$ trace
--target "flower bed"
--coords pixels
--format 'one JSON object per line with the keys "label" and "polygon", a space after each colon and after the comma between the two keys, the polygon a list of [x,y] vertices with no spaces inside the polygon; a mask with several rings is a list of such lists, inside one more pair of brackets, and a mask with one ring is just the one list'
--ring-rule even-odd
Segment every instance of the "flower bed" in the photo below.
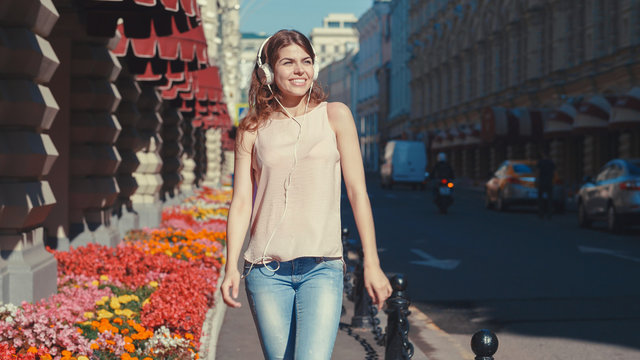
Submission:
{"label": "flower bed", "polygon": [[202,327],[208,309],[213,306],[219,271],[224,263],[223,251],[226,238],[225,227],[231,193],[205,188],[178,206],[163,209],[161,228],[136,230],[129,233],[121,244],[114,248],[93,244],[63,252],[51,250],[58,261],[58,293],[33,304],[24,303],[19,307],[9,304],[0,305],[0,359],[66,360],[113,359],[124,360],[197,359]]}

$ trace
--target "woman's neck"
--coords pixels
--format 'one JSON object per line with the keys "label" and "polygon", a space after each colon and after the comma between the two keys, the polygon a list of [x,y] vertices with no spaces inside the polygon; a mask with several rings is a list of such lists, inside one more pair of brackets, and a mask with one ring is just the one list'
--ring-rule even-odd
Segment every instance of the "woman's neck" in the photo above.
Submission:
{"label": "woman's neck", "polygon": [[287,111],[294,117],[302,116],[304,114],[308,107],[307,105],[312,105],[309,103],[307,103],[307,95],[302,97],[288,97],[279,99],[282,107],[283,107],[287,110],[285,111],[281,108],[279,109],[282,114],[288,117]]}

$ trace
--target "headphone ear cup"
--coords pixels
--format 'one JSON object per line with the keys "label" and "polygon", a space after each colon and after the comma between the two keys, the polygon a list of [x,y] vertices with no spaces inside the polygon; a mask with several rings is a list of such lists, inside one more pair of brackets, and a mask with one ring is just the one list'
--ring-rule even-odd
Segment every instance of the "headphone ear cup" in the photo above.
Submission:
{"label": "headphone ear cup", "polygon": [[319,75],[319,65],[316,60],[315,62],[314,60],[313,65],[314,72],[313,76],[313,80],[316,81]]}
{"label": "headphone ear cup", "polygon": [[269,64],[267,63],[266,63],[261,65],[260,64],[259,68],[261,71],[264,79],[263,80],[265,85],[269,85],[273,84],[274,76]]}

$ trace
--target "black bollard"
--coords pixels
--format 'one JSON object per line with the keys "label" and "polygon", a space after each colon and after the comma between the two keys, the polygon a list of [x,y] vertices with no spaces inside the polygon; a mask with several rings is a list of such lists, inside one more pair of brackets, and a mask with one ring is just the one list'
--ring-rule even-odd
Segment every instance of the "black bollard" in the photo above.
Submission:
{"label": "black bollard", "polygon": [[354,314],[351,321],[351,327],[372,329],[374,323],[370,312],[370,308],[372,301],[365,287],[364,282],[363,253],[361,245],[354,242],[353,246],[357,252],[358,258],[354,268],[354,287],[352,291],[354,306]]}
{"label": "black bollard", "polygon": [[396,274],[390,280],[393,292],[390,298],[386,300],[387,307],[386,311],[387,317],[385,360],[403,360],[410,359],[414,353],[414,348],[408,337],[409,329],[409,324],[407,316],[410,314],[409,308],[410,302],[406,293],[407,282],[403,274]]}
{"label": "black bollard", "polygon": [[475,333],[472,337],[471,342],[471,348],[474,354],[476,355],[475,360],[494,360],[493,356],[496,352],[498,348],[498,339],[496,335],[492,332],[486,329],[481,329]]}

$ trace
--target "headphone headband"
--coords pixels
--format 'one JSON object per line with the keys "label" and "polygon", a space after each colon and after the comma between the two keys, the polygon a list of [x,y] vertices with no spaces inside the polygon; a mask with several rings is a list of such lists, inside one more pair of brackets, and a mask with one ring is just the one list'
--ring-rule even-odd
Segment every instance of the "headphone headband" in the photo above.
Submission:
{"label": "headphone headband", "polygon": [[[261,57],[263,49],[272,36],[269,36],[264,40],[259,49],[257,56],[256,64],[257,64],[259,71],[262,71],[264,78],[264,83],[269,86],[273,83],[274,79],[274,74],[268,62],[262,63]],[[310,45],[313,52],[313,69],[314,67],[313,81],[317,80],[319,73],[319,65],[316,60],[317,60],[316,51],[311,42],[307,39]]]}

